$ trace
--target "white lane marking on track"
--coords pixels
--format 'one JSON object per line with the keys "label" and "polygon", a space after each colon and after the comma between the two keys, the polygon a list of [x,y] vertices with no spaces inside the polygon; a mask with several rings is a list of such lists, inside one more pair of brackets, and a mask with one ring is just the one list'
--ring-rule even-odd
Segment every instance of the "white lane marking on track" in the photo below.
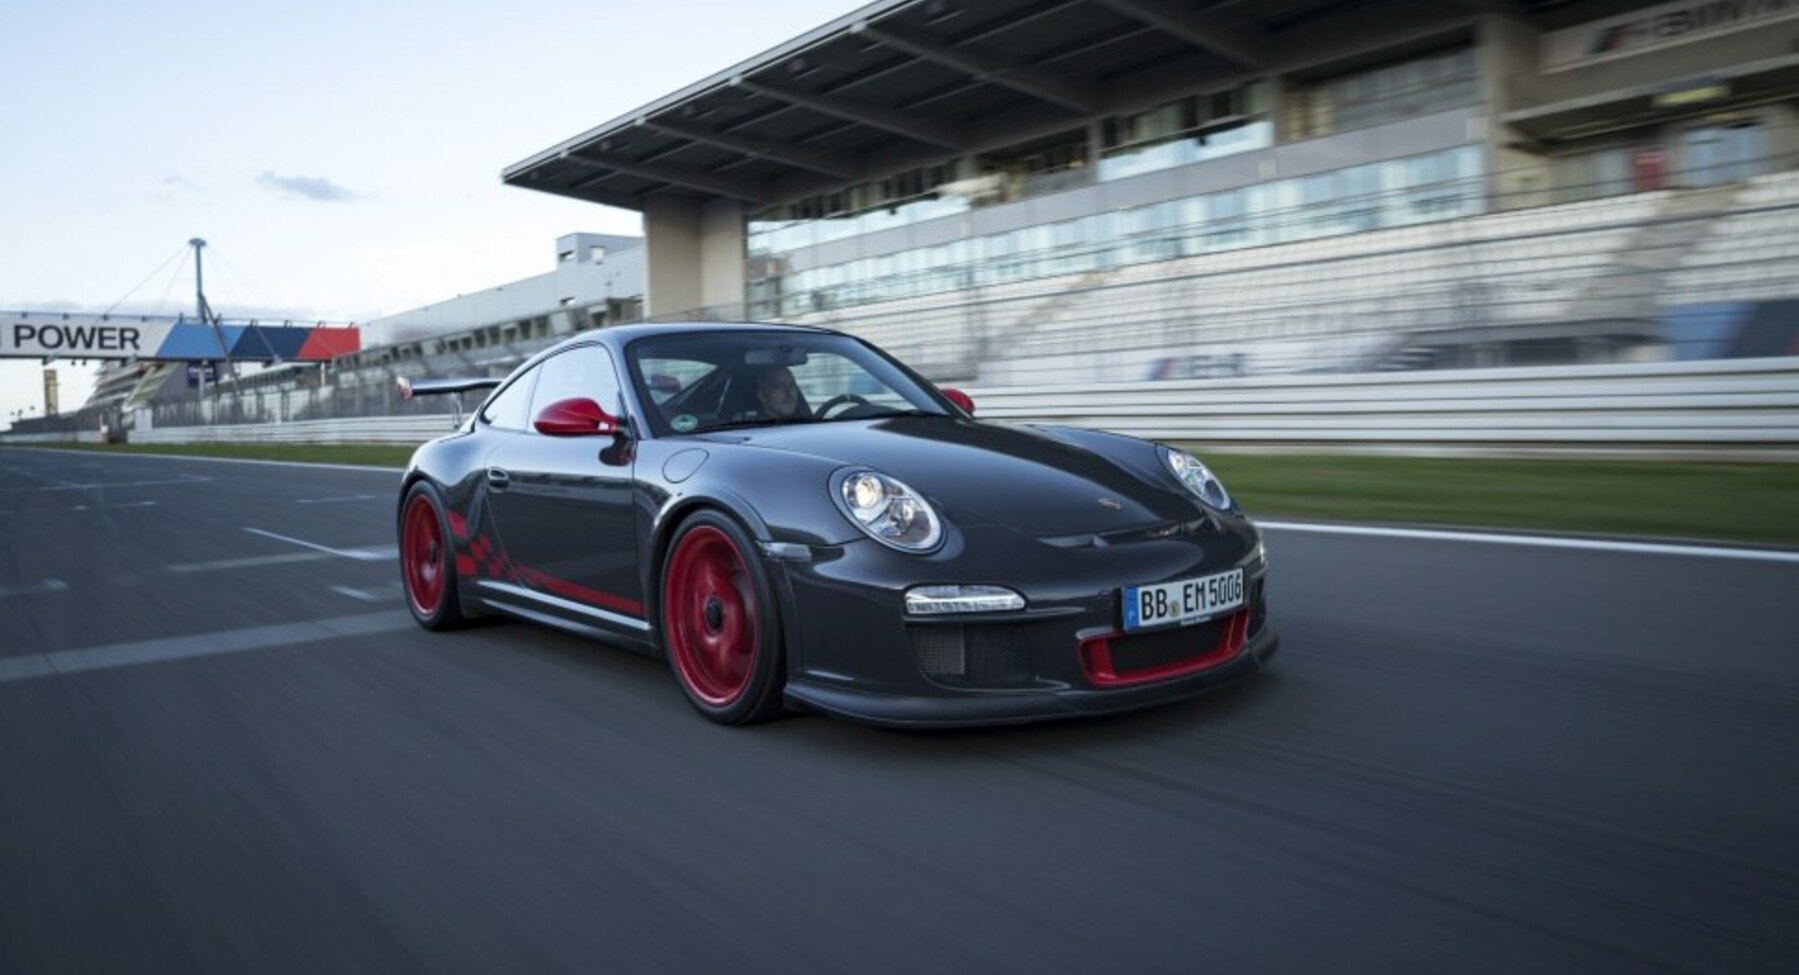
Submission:
{"label": "white lane marking on track", "polygon": [[233,558],[194,563],[172,564],[165,567],[169,570],[179,573],[188,573],[256,567],[267,565],[288,564],[300,562],[318,561],[334,558],[331,554],[320,552],[296,552],[270,555]]}
{"label": "white lane marking on track", "polygon": [[380,496],[365,494],[358,495],[308,499],[296,499],[295,504],[325,504],[366,500],[381,500]]}
{"label": "white lane marking on track", "polygon": [[416,625],[407,611],[389,609],[367,613],[241,629],[0,658],[0,683],[19,680],[179,660],[187,658],[266,649],[409,629]]}
{"label": "white lane marking on track", "polygon": [[66,591],[70,588],[67,583],[59,579],[51,578],[41,582],[22,586],[10,587],[0,587],[0,598],[6,597],[32,595]]}
{"label": "white lane marking on track", "polygon": [[245,527],[246,532],[300,546],[320,552],[339,557],[362,561],[383,561],[397,557],[397,547],[391,546],[372,548],[338,549],[256,528]]}
{"label": "white lane marking on track", "polygon": [[1799,564],[1799,552],[1748,548],[1570,538],[1550,536],[1500,534],[1446,530],[1412,529],[1256,520],[1260,527],[1281,531],[1482,543],[1623,553],[1668,555]]}
{"label": "white lane marking on track", "polygon": [[360,588],[342,585],[333,585],[329,589],[341,595],[364,602],[378,602],[396,601],[404,597],[404,591],[401,583],[396,582],[388,584]]}

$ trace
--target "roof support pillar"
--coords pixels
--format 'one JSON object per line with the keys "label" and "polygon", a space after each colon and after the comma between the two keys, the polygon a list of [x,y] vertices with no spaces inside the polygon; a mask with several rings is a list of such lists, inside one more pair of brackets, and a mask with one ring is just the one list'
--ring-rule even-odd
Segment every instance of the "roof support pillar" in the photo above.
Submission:
{"label": "roof support pillar", "polygon": [[658,317],[685,315],[692,318],[742,319],[745,289],[745,211],[735,200],[717,199],[706,200],[654,193],[643,200],[646,256],[646,315]]}

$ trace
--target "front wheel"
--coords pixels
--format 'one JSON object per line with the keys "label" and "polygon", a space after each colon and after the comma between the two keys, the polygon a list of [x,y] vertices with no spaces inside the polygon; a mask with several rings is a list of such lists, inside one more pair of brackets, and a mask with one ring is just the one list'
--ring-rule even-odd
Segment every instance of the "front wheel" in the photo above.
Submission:
{"label": "front wheel", "polygon": [[410,611],[420,625],[431,630],[446,630],[461,627],[467,622],[461,610],[453,566],[454,559],[441,495],[433,485],[421,479],[408,490],[400,508],[399,531],[399,559],[403,585]]}
{"label": "front wheel", "polygon": [[675,676],[691,704],[708,719],[723,724],[748,724],[769,719],[781,713],[785,663],[777,607],[769,577],[752,539],[731,519],[715,511],[701,511],[689,517],[676,531],[663,567],[660,608],[663,646]]}

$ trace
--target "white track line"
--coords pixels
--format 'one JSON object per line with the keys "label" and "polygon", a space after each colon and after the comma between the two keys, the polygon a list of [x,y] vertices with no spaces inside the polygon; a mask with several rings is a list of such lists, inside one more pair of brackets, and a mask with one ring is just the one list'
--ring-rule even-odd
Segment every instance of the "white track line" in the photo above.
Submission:
{"label": "white track line", "polygon": [[66,591],[70,588],[67,583],[59,579],[51,578],[38,583],[14,587],[0,587],[0,598],[6,597],[32,595],[56,592]]}
{"label": "white track line", "polygon": [[1532,535],[1322,524],[1257,520],[1257,524],[1265,529],[1308,533],[1466,542],[1621,553],[1665,555],[1799,564],[1799,552],[1763,549],[1601,540]]}
{"label": "white track line", "polygon": [[353,549],[338,549],[259,529],[246,527],[246,532],[296,545],[335,556],[362,561],[383,561],[397,557],[397,549],[393,547]]}
{"label": "white track line", "polygon": [[0,684],[12,681],[158,663],[197,657],[262,650],[411,629],[415,624],[407,611],[390,609],[375,612],[216,632],[0,658]]}
{"label": "white track line", "polygon": [[369,500],[384,500],[380,497],[375,495],[361,494],[357,495],[308,499],[296,499],[295,504],[325,504]]}
{"label": "white track line", "polygon": [[258,567],[262,566],[326,560],[335,557],[329,553],[306,551],[224,559],[193,563],[172,564],[165,567],[169,570],[178,573],[190,573]]}

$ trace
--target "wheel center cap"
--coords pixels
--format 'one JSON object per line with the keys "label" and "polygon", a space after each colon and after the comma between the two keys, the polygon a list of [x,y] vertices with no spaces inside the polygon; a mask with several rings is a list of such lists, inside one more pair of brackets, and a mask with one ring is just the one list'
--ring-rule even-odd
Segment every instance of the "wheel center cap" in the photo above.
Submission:
{"label": "wheel center cap", "polygon": [[704,621],[708,630],[716,632],[723,626],[724,608],[717,596],[707,598],[703,608]]}

